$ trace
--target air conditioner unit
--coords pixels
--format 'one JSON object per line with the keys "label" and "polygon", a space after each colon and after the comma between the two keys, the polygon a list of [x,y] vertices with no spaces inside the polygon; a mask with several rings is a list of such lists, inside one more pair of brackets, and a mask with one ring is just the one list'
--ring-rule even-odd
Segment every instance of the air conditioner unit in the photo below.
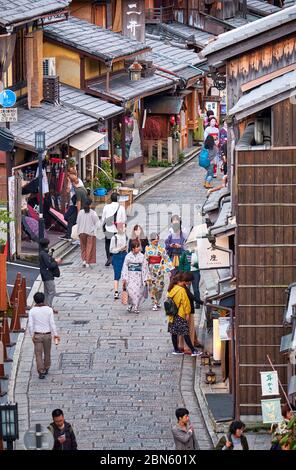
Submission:
{"label": "air conditioner unit", "polygon": [[46,76],[55,76],[56,74],[56,61],[55,57],[50,57],[48,58],[44,58],[43,61],[43,75]]}
{"label": "air conditioner unit", "polygon": [[270,144],[271,142],[271,123],[270,118],[257,118],[255,121],[254,135],[254,139],[257,145]]}

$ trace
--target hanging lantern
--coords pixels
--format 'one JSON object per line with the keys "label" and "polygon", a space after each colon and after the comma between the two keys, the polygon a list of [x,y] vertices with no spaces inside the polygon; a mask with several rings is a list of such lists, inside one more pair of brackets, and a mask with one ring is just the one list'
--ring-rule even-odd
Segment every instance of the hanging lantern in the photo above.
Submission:
{"label": "hanging lantern", "polygon": [[131,81],[139,81],[141,78],[141,72],[143,67],[135,60],[128,70],[129,70],[129,77]]}
{"label": "hanging lantern", "polygon": [[179,125],[181,121],[181,119],[179,113],[176,117],[176,124]]}
{"label": "hanging lantern", "polygon": [[174,115],[171,115],[169,120],[170,124],[170,125],[174,126],[176,124],[176,120]]}

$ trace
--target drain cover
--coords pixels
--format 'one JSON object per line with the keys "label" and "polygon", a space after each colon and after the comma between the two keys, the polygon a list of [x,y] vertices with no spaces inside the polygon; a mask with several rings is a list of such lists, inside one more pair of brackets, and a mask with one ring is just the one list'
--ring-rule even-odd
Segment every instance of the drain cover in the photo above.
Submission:
{"label": "drain cover", "polygon": [[103,339],[99,338],[98,340],[97,347],[100,348],[114,349],[115,348],[119,349],[123,348],[128,349],[128,339],[126,338],[105,338]]}
{"label": "drain cover", "polygon": [[93,360],[93,354],[89,353],[63,353],[60,355],[59,362],[59,368],[61,369],[65,369],[66,371],[73,370],[73,369],[79,372],[80,371],[89,370],[92,364]]}
{"label": "drain cover", "polygon": [[89,320],[74,320],[72,323],[72,324],[77,325],[84,325],[89,323]]}

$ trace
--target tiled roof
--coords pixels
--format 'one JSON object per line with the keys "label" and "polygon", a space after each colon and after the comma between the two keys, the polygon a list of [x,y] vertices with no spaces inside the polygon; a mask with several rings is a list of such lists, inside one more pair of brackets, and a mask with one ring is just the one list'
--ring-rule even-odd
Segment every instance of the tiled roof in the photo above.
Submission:
{"label": "tiled roof", "polygon": [[41,15],[65,8],[70,4],[71,0],[0,0],[0,25],[7,25],[17,23],[23,21],[27,19],[35,18]]}
{"label": "tiled roof", "polygon": [[161,24],[161,30],[167,32],[173,36],[178,37],[186,41],[191,41],[189,42],[201,47],[205,47],[209,43],[211,39],[215,37],[214,35],[195,27],[185,25],[185,24],[177,22],[169,23],[168,24],[164,23]]}
{"label": "tiled roof", "polygon": [[107,119],[120,113],[124,111],[123,108],[116,105],[87,94],[82,91],[66,85],[60,84],[60,99],[61,103],[67,105],[67,106],[82,112],[97,119]]}
{"label": "tiled roof", "polygon": [[173,61],[175,63],[181,63],[189,65],[196,65],[201,62],[204,62],[204,59],[200,59],[197,53],[191,50],[174,46],[168,44],[164,41],[159,41],[146,37],[146,44],[152,48],[152,53],[156,55],[163,60],[169,61]]}
{"label": "tiled roof", "polygon": [[256,0],[247,0],[247,6],[248,10],[262,15],[263,16],[272,14],[277,12],[281,9],[279,7],[272,5],[264,1]]}
{"label": "tiled roof", "polygon": [[20,107],[18,109],[18,122],[12,123],[10,127],[17,144],[21,147],[34,150],[35,146],[35,131],[42,130],[46,131],[46,148],[49,148],[77,133],[93,126],[97,123],[97,119],[78,112],[66,106],[56,106],[45,103],[39,108],[33,108],[30,110]]}
{"label": "tiled roof", "polygon": [[246,40],[275,28],[293,21],[295,23],[296,15],[296,5],[279,11],[267,17],[262,18],[256,21],[249,23],[238,28],[219,35],[217,39],[208,44],[201,52],[202,56],[206,57],[225,48]]}
{"label": "tiled roof", "polygon": [[119,101],[124,102],[134,98],[148,96],[163,90],[171,88],[180,81],[178,77],[162,72],[155,72],[152,76],[141,79],[137,81],[131,81],[127,73],[110,77],[110,85],[109,92],[106,91],[106,80],[101,80],[96,83],[92,83],[89,87],[90,90],[96,91]]}
{"label": "tiled roof", "polygon": [[272,80],[254,89],[242,96],[228,113],[230,115],[236,115],[237,119],[240,119],[250,114],[252,114],[261,110],[276,102],[281,101],[289,96],[292,90],[294,90],[296,85],[296,69]]}
{"label": "tiled roof", "polygon": [[210,193],[210,194],[206,200],[202,208],[202,212],[204,216],[207,213],[218,209],[220,205],[222,198],[229,195],[230,193],[230,189],[226,187],[223,188],[217,191]]}
{"label": "tiled roof", "polygon": [[85,52],[105,61],[111,61],[118,58],[126,56],[131,56],[150,49],[146,44],[140,42],[111,31],[74,17],[70,17],[67,21],[61,22],[46,26],[44,29],[45,38],[52,39],[64,44]]}

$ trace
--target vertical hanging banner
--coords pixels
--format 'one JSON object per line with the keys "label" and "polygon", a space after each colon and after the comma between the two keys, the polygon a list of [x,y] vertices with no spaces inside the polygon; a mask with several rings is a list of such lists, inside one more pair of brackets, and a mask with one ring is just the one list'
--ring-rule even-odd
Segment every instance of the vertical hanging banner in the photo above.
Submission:
{"label": "vertical hanging banner", "polygon": [[[12,176],[8,178],[8,182],[9,202],[9,210],[10,216],[14,219],[15,215],[15,176]],[[16,252],[16,245],[15,224],[15,219],[9,223],[9,235],[10,251],[10,255],[13,256]]]}
{"label": "vertical hanging banner", "polygon": [[277,371],[271,371],[269,372],[260,372],[261,378],[261,382],[262,394],[263,396],[274,395],[279,395],[279,390],[278,375]]}

